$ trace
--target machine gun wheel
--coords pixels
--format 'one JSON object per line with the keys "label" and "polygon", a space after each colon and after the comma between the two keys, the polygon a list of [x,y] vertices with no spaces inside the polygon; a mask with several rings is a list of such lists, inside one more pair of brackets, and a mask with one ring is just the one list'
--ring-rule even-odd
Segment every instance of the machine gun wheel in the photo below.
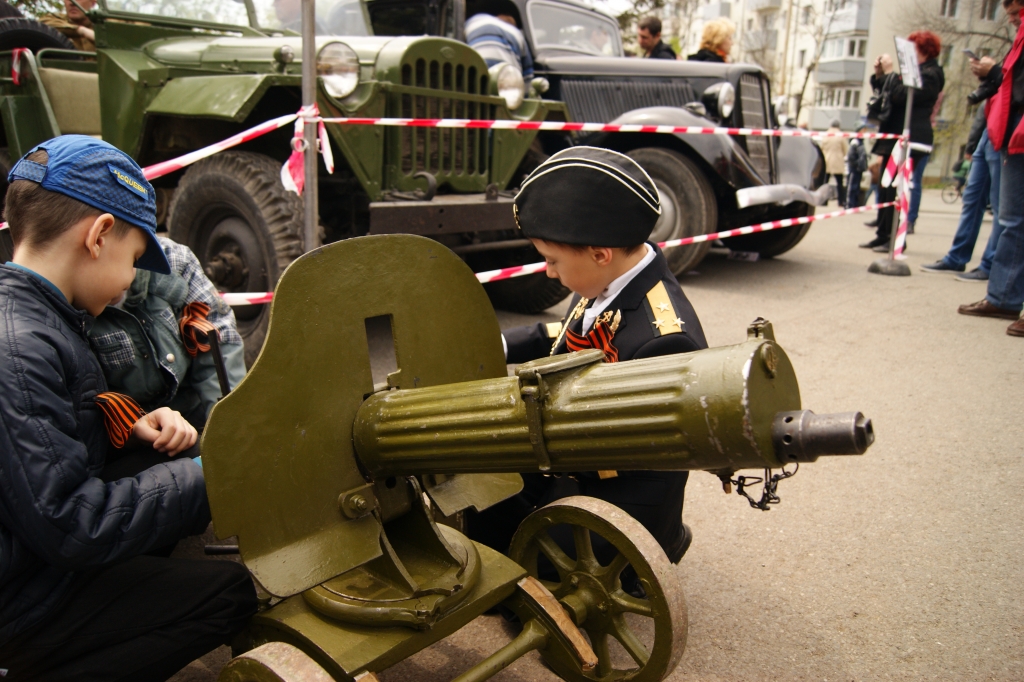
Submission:
{"label": "machine gun wheel", "polygon": [[[672,672],[683,654],[687,633],[687,608],[677,572],[651,534],[642,525],[619,508],[601,500],[576,496],[556,501],[526,517],[513,538],[508,556],[537,578],[552,592],[578,627],[585,632],[599,661],[596,670],[585,674],[572,659],[549,649],[542,652],[545,662],[562,678],[571,682],[617,681],[658,682]],[[620,575],[630,565],[647,595],[642,600],[623,591]],[[557,580],[546,580],[557,572]]]}
{"label": "machine gun wheel", "polygon": [[233,658],[222,670],[217,682],[333,682],[333,678],[318,664],[301,650],[283,642],[270,642]]}

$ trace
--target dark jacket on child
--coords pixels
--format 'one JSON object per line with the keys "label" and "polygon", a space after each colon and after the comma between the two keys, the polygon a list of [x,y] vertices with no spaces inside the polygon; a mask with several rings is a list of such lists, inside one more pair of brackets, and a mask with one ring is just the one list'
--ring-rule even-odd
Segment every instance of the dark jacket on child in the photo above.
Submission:
{"label": "dark jacket on child", "polygon": [[[677,563],[685,550],[685,538],[681,520],[684,490],[688,475],[687,471],[618,471],[611,477],[601,477],[597,472],[581,472],[559,477],[530,474],[524,475],[524,491],[512,498],[468,519],[471,537],[502,551],[507,549],[513,533],[525,516],[555,499],[582,494],[605,500],[623,509],[647,528],[664,549],[670,560]],[[695,311],[683,292],[660,250],[655,245],[656,257],[621,290],[598,320],[608,313],[622,313],[612,340],[621,361],[696,351],[708,346]],[[568,329],[578,334],[582,333],[583,315],[580,295],[573,295],[563,323],[539,324],[511,329],[504,332],[508,349],[507,362],[519,363],[548,356],[557,340],[553,354],[567,353],[566,334],[560,333],[567,319]],[[610,560],[610,556],[601,557],[602,547],[595,543],[595,550],[602,561]]]}
{"label": "dark jacket on child", "polygon": [[59,605],[77,581],[94,570],[172,543],[187,535],[202,532],[211,520],[202,471],[192,460],[172,460],[146,470],[135,477],[106,483],[96,477],[105,464],[109,443],[101,412],[92,398],[107,389],[100,364],[90,348],[87,332],[92,317],[73,308],[59,291],[30,272],[0,264],[0,645],[33,625]]}

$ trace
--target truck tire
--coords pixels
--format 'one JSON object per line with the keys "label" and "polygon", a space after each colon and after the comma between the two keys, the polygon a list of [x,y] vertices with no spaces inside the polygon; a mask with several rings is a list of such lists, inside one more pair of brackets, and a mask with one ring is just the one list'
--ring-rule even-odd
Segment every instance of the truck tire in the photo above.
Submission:
{"label": "truck tire", "polygon": [[490,283],[483,285],[495,308],[523,314],[536,314],[542,312],[564,300],[571,293],[558,279],[550,278],[543,272]]}
{"label": "truck tire", "polygon": [[[695,164],[679,152],[661,148],[642,148],[631,151],[628,155],[644,168],[656,185],[661,196],[662,214],[651,236],[650,241],[659,242],[711,233],[716,229],[718,218],[717,202],[710,184]],[[674,274],[681,275],[697,266],[706,255],[711,246],[711,241],[666,249],[665,256]]]}
{"label": "truck tire", "polygon": [[[746,251],[759,253],[761,258],[772,258],[788,251],[795,247],[804,237],[812,225],[808,223],[769,231],[734,237],[723,240],[726,246],[733,251]],[[815,207],[804,203],[795,203],[772,214],[767,220],[776,220],[814,215]]]}
{"label": "truck tire", "polygon": [[0,18],[20,18],[24,16],[16,7],[7,2],[0,1]]}
{"label": "truck tire", "polygon": [[7,51],[16,48],[26,48],[36,53],[43,49],[51,48],[72,50],[76,49],[71,40],[56,30],[37,21],[23,18],[5,18],[0,20],[0,51]]}
{"label": "truck tire", "polygon": [[[303,203],[300,197],[284,188],[280,180],[281,163],[267,156],[249,152],[227,151],[198,162],[189,168],[178,185],[171,203],[168,224],[171,239],[188,246],[196,255],[210,278],[222,292],[273,292],[280,275],[291,261],[303,253]],[[264,341],[269,321],[269,305],[234,307],[239,332],[244,340],[246,364],[251,365],[258,355]]]}

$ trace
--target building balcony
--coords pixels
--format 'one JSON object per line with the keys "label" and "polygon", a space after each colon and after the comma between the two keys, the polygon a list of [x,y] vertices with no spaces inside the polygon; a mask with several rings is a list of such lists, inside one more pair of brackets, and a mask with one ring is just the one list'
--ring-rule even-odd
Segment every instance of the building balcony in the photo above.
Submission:
{"label": "building balcony", "polygon": [[866,61],[861,59],[840,59],[836,60],[824,61],[819,64],[814,78],[818,84],[827,84],[850,83],[863,84],[866,70]]}
{"label": "building balcony", "polygon": [[827,36],[836,35],[845,33],[870,30],[872,0],[861,0],[857,3],[849,5],[836,12],[831,22],[827,27]]}
{"label": "building balcony", "polygon": [[773,11],[778,11],[782,5],[782,0],[749,0],[751,10],[756,12]]}
{"label": "building balcony", "polygon": [[702,18],[707,21],[722,18],[731,18],[731,2],[713,2],[702,7]]}

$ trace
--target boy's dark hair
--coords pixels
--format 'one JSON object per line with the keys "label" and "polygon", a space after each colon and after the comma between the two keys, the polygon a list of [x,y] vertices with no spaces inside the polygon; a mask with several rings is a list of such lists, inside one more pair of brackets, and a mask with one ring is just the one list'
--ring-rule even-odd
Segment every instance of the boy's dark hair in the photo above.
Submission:
{"label": "boy's dark hair", "polygon": [[[60,193],[44,189],[38,183],[28,180],[18,179],[11,183],[6,194],[4,213],[15,247],[23,243],[37,247],[45,246],[58,238],[74,225],[84,219],[101,215],[101,211],[82,202]],[[121,239],[135,227],[131,224],[115,216],[113,234]],[[45,150],[39,150],[25,158],[41,165],[48,164],[49,156]]]}
{"label": "boy's dark hair", "polygon": [[661,34],[662,30],[662,21],[657,17],[649,14],[641,19],[638,24],[638,28],[647,30],[651,36],[656,36]]}
{"label": "boy's dark hair", "polygon": [[[589,245],[572,244],[545,240],[549,243],[558,245],[569,249],[576,253],[583,253],[591,246]],[[624,247],[609,247],[621,251],[625,254],[623,255],[629,256],[635,253],[643,247],[645,243],[642,243]]]}

